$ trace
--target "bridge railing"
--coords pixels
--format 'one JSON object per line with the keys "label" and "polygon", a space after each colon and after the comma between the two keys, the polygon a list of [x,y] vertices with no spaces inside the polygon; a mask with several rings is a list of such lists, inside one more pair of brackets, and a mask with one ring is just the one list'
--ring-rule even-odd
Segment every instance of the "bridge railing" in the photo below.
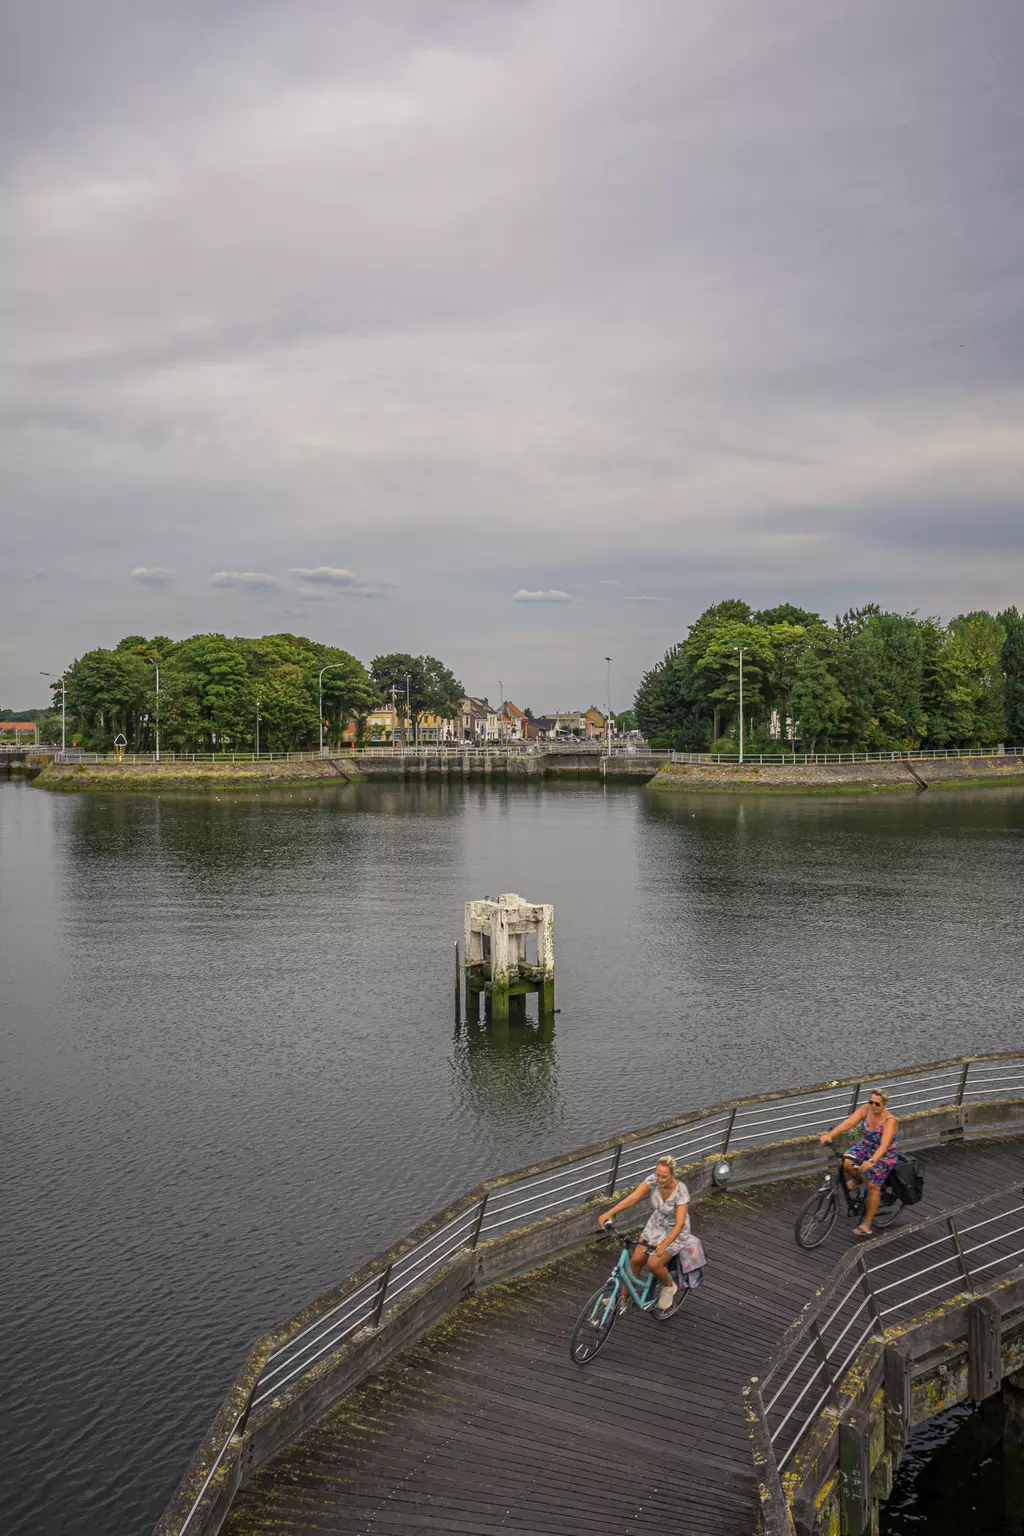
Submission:
{"label": "bridge railing", "polygon": [[[560,755],[590,755],[594,757],[650,757],[668,760],[670,753],[666,750],[654,751],[629,745],[613,744],[610,751],[604,743],[596,741],[568,743],[551,741],[474,745],[458,742],[426,743],[419,746],[383,744],[311,750],[285,752],[232,750],[213,752],[161,750],[159,757],[153,752],[87,752],[76,749],[55,750],[54,755],[59,763],[105,763],[210,762],[214,763],[290,761],[312,761],[336,757],[382,759],[463,759],[478,760]],[[24,752],[24,747],[8,749]]]}
{"label": "bridge railing", "polygon": [[826,1403],[837,1403],[840,1381],[869,1337],[882,1338],[887,1327],[908,1321],[923,1309],[930,1309],[995,1282],[1019,1266],[1024,1255],[1024,1186],[1020,1182],[873,1241],[869,1256],[862,1251],[849,1254],[789,1332],[758,1385],[777,1470],[783,1472]]}
{"label": "bridge railing", "polygon": [[[736,1185],[802,1174],[824,1164],[814,1136],[849,1115],[876,1087],[887,1087],[890,1107],[904,1120],[903,1145],[931,1144],[949,1131],[948,1118],[931,1112],[947,1110],[968,1123],[973,1106],[981,1115],[992,1102],[1024,1098],[1024,1054],[1005,1053],[952,1059],[862,1079],[851,1078],[730,1101],[482,1184],[259,1342],[229,1398],[220,1433],[208,1435],[157,1529],[158,1536],[208,1536],[219,1528],[214,1515],[242,1478],[244,1425],[269,1426],[263,1442],[274,1442],[273,1418],[305,1424],[309,1413],[294,1421],[296,1398],[315,1389],[323,1412],[323,1373],[342,1346],[354,1347],[400,1319],[435,1287],[441,1300],[421,1308],[422,1332],[470,1290],[522,1268],[530,1268],[593,1237],[592,1201],[632,1186],[650,1172],[660,1152],[669,1152],[684,1166],[694,1200],[712,1189],[711,1165],[728,1158]],[[788,1411],[788,1400],[780,1396],[780,1415],[759,1420],[774,1455],[780,1432],[777,1418]],[[462,1266],[452,1298],[440,1294],[450,1273]],[[795,1392],[804,1385],[799,1369],[786,1385]],[[985,1121],[967,1134],[996,1134]],[[369,1351],[367,1371],[387,1357]],[[350,1372],[335,1401],[358,1380]],[[415,1335],[399,1329],[394,1336],[406,1343]],[[224,1439],[235,1416],[242,1422]],[[209,1470],[216,1455],[218,1477]]]}
{"label": "bridge railing", "polygon": [[[991,748],[919,749],[901,751],[800,753],[796,752],[758,753],[744,751],[743,762],[765,765],[801,765],[931,760],[940,759],[1024,757],[1024,748]],[[728,752],[695,752],[671,751],[672,763],[694,764],[707,763],[735,764],[739,763],[738,748]]]}

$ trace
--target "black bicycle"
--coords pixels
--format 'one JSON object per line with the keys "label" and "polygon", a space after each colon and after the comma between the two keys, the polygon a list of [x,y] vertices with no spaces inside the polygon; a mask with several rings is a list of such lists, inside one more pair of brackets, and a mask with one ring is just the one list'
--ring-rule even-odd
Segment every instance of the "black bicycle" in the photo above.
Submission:
{"label": "black bicycle", "polygon": [[[830,1233],[838,1215],[841,1198],[845,1203],[845,1213],[850,1219],[863,1220],[867,1188],[863,1185],[849,1190],[842,1168],[842,1155],[830,1141],[827,1146],[837,1160],[837,1166],[827,1172],[823,1183],[811,1194],[798,1213],[794,1228],[795,1241],[804,1249],[813,1249],[820,1245]],[[873,1227],[883,1230],[893,1225],[899,1216],[904,1204],[892,1186],[892,1181],[888,1179],[882,1190],[880,1204],[873,1221]]]}

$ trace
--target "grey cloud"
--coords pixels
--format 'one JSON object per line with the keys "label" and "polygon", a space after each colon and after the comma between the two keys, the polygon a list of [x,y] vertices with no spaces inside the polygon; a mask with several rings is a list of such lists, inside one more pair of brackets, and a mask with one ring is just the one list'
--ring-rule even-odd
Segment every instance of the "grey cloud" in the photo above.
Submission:
{"label": "grey cloud", "polygon": [[523,603],[568,603],[572,601],[569,594],[559,589],[535,590],[519,589],[512,597],[512,601]]}
{"label": "grey cloud", "polygon": [[132,568],[131,579],[138,584],[155,588],[161,588],[170,585],[174,576],[174,570],[163,567],[140,567]]}
{"label": "grey cloud", "polygon": [[[308,600],[323,596],[381,597],[388,583],[363,580],[349,569],[321,566],[313,568],[292,568],[291,572],[303,585],[299,587],[297,594],[301,599]],[[314,593],[309,588],[328,589]]]}
{"label": "grey cloud", "polygon": [[221,571],[213,574],[211,580],[213,585],[220,588],[239,589],[256,592],[273,590],[279,586],[277,579],[269,574],[256,572]]}
{"label": "grey cloud", "polygon": [[643,594],[621,594],[618,599],[625,602],[656,603],[664,602],[666,600],[658,596]]}
{"label": "grey cloud", "polygon": [[[187,570],[201,539],[210,566],[231,566],[242,548],[259,572],[217,572],[220,585],[260,594],[380,597],[377,570],[402,587],[399,604],[365,602],[346,613],[354,647],[450,651],[501,677],[496,610],[533,635],[525,610],[507,607],[514,583],[533,567],[564,587],[514,593],[516,603],[561,602],[556,656],[531,647],[521,693],[543,693],[553,665],[568,698],[592,651],[612,647],[630,666],[677,638],[677,626],[713,599],[738,591],[829,610],[882,588],[895,605],[935,610],[971,582],[971,603],[1019,600],[1024,561],[1014,526],[1024,476],[1024,13],[1017,0],[990,0],[983,23],[957,0],[910,0],[880,8],[804,0],[393,0],[385,7],[338,7],[334,0],[159,6],[130,0],[43,0],[13,9],[0,59],[0,475],[15,490],[8,556],[22,570],[44,563],[70,657],[92,644],[125,585],[126,551],[150,548]],[[0,637],[5,664],[29,687],[32,651],[52,637],[27,600]],[[205,582],[166,589],[167,627],[208,626],[217,619],[217,592]],[[90,599],[79,574],[84,561],[104,567]],[[344,550],[352,569],[317,565],[323,551]],[[142,626],[147,582],[126,584]]]}

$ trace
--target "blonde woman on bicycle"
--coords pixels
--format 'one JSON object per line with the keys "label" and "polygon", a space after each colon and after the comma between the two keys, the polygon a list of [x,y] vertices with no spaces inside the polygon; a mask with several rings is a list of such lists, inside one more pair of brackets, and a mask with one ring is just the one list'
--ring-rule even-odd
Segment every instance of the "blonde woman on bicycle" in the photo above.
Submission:
{"label": "blonde woman on bicycle", "polygon": [[638,1204],[650,1194],[652,1213],[631,1256],[631,1269],[638,1280],[645,1263],[663,1287],[656,1304],[663,1311],[671,1306],[678,1288],[668,1269],[669,1258],[680,1252],[691,1233],[688,1211],[689,1195],[687,1187],[677,1176],[677,1166],[673,1157],[666,1154],[659,1157],[654,1173],[641,1181],[631,1193],[597,1218],[602,1227],[619,1212]]}

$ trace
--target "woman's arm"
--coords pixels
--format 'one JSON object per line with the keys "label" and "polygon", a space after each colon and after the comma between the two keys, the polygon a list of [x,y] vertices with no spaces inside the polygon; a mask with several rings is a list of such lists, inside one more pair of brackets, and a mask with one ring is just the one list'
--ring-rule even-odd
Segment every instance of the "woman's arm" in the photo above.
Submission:
{"label": "woman's arm", "polygon": [[659,1242],[654,1252],[656,1256],[664,1258],[671,1243],[679,1237],[686,1222],[688,1211],[688,1203],[677,1207],[676,1219],[672,1230],[663,1238]]}
{"label": "woman's arm", "polygon": [[646,1178],[629,1194],[606,1212],[598,1216],[599,1225],[603,1226],[619,1212],[635,1205],[650,1193]]}
{"label": "woman's arm", "polygon": [[875,1154],[862,1164],[862,1168],[868,1168],[874,1165],[885,1155],[891,1144],[896,1133],[898,1122],[894,1116],[889,1115],[883,1128],[879,1147]]}
{"label": "woman's arm", "polygon": [[868,1106],[866,1102],[857,1108],[854,1112],[828,1132],[823,1134],[819,1139],[821,1145],[829,1142],[837,1135],[852,1128],[862,1120],[868,1111]]}

